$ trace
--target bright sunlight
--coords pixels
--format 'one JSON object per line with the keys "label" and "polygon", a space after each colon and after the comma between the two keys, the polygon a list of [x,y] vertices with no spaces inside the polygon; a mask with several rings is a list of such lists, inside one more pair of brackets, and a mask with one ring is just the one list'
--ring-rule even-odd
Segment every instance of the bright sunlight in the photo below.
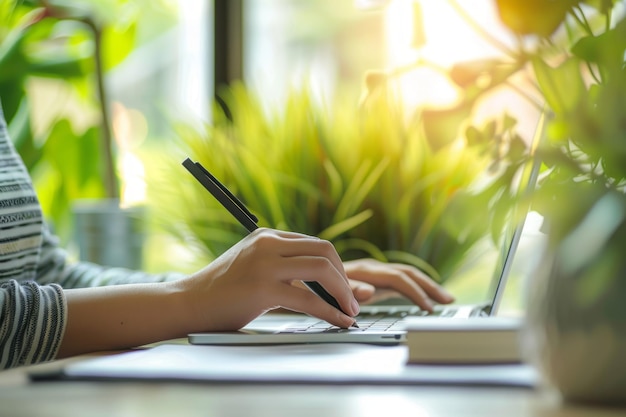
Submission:
{"label": "bright sunlight", "polygon": [[[407,105],[411,107],[441,107],[448,106],[456,102],[460,96],[458,88],[444,73],[457,63],[487,58],[504,58],[505,50],[514,48],[513,37],[500,21],[493,0],[391,0],[386,10],[385,21],[387,42],[388,70],[401,74],[396,79],[396,86]],[[537,120],[536,111],[516,93],[512,91],[497,91],[477,109],[476,119],[483,119],[508,109],[518,114],[522,125],[528,125],[528,132],[530,136],[534,128],[534,122],[525,123],[521,120]]]}

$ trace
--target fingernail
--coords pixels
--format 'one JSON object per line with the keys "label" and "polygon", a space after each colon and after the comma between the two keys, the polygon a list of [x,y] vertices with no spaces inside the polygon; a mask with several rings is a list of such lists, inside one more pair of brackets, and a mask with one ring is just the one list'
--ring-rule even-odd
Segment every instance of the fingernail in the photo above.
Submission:
{"label": "fingernail", "polygon": [[442,289],[441,294],[442,292],[443,297],[446,298],[449,302],[454,301],[454,299],[455,299],[453,295],[445,289]]}
{"label": "fingernail", "polygon": [[345,323],[339,326],[340,327],[344,329],[348,329],[352,327],[355,322],[354,318],[352,318],[348,316],[343,316],[340,322]]}

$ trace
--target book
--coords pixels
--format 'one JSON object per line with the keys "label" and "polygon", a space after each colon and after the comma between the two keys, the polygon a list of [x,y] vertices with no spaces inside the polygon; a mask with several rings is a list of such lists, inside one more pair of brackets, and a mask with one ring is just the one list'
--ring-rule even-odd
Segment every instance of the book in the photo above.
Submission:
{"label": "book", "polygon": [[406,319],[406,343],[408,347],[408,363],[451,364],[464,364],[517,363],[522,362],[522,358],[520,342],[520,332],[523,322],[521,318],[505,317],[472,317],[468,318],[417,317]]}

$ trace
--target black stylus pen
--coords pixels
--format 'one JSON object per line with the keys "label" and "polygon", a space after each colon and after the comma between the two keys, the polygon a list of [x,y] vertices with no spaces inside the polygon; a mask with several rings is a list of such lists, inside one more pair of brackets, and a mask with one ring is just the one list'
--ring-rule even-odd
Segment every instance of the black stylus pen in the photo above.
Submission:
{"label": "black stylus pen", "polygon": [[[198,162],[194,162],[187,157],[182,164],[237,220],[250,232],[259,228],[257,224],[258,220],[245,206],[245,205],[205,168]],[[315,281],[303,281],[307,286],[322,299],[345,314],[334,297],[329,293],[325,289],[322,285]],[[352,327],[358,327],[355,320]]]}

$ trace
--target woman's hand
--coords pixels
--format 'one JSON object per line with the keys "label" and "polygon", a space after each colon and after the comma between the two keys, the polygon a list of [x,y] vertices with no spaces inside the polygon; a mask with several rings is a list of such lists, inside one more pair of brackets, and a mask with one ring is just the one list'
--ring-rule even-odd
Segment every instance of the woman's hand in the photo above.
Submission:
{"label": "woman's hand", "polygon": [[[191,319],[199,320],[197,331],[206,330],[236,330],[266,311],[279,307],[312,315],[343,328],[350,327],[354,321],[353,316],[359,313],[359,305],[352,292],[341,260],[330,242],[302,234],[261,228],[255,231],[242,240],[202,270],[179,282],[182,288],[189,296]],[[333,296],[348,315],[342,313],[324,301],[310,290],[299,285],[291,285],[296,281],[317,281]]]}
{"label": "woman's hand", "polygon": [[[173,282],[143,283],[64,290],[67,306],[67,323],[57,357],[65,357],[87,352],[126,348],[164,340],[183,337],[194,332],[239,329],[264,312],[279,307],[312,315],[343,328],[348,328],[355,322],[351,316],[358,314],[359,306],[353,295],[341,261],[332,244],[314,237],[268,229],[259,229],[249,235],[199,272]],[[327,303],[307,288],[302,286],[300,281],[318,281],[338,302],[347,315]]]}
{"label": "woman's hand", "polygon": [[362,303],[370,303],[395,295],[405,296],[421,308],[428,311],[432,311],[434,302],[446,304],[454,301],[454,297],[424,273],[416,268],[405,264],[386,263],[371,259],[360,259],[358,260],[344,262],[344,268],[349,279],[355,298]]}

